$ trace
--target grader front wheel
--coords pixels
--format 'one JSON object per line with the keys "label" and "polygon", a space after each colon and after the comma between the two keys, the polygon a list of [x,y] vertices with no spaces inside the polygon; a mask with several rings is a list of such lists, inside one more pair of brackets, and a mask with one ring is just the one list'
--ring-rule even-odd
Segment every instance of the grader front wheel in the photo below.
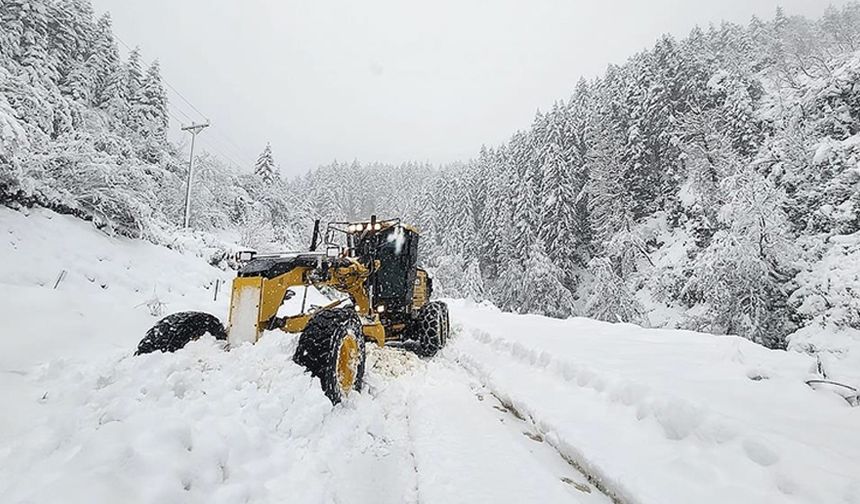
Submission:
{"label": "grader front wheel", "polygon": [[294,359],[296,363],[305,367],[314,376],[320,379],[323,391],[333,404],[337,404],[354,390],[361,391],[365,364],[365,343],[360,320],[353,309],[324,309],[314,315],[300,336]]}

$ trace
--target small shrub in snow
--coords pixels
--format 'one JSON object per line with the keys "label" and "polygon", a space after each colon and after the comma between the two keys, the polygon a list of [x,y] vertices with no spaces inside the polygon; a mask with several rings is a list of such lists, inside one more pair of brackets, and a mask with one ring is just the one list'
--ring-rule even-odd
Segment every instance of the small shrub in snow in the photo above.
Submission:
{"label": "small shrub in snow", "polygon": [[166,303],[162,302],[157,296],[145,302],[146,307],[149,309],[150,314],[154,317],[160,317],[164,315],[166,307]]}

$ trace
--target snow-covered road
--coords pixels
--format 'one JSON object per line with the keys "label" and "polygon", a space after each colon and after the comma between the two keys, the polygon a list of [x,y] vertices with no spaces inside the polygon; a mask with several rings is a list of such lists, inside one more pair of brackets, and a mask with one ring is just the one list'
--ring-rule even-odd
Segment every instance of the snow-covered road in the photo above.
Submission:
{"label": "snow-covered road", "polygon": [[[583,319],[559,320],[501,313],[493,307],[452,300],[453,336],[448,346],[431,361],[394,349],[371,349],[365,390],[333,408],[316,381],[291,361],[296,337],[268,332],[260,343],[226,351],[209,337],[176,353],[131,356],[137,342],[154,320],[146,304],[156,296],[172,311],[196,309],[225,314],[226,298],[214,299],[213,282],[230,276],[197,258],[140,242],[105,237],[78,220],[39,211],[28,217],[0,208],[0,230],[10,243],[0,262],[0,503],[199,503],[292,502],[428,503],[617,502],[626,504],[751,503],[859,503],[860,494],[860,411],[832,393],[813,391],[803,383],[816,364],[806,355],[770,351],[739,338],[609,324]],[[63,269],[68,273],[55,290],[54,283]]]}

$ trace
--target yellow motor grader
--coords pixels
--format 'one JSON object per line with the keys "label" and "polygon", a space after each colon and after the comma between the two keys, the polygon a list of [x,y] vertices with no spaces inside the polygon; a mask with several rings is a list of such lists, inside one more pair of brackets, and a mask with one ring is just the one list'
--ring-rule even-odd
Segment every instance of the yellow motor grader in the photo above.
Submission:
{"label": "yellow motor grader", "polygon": [[[431,301],[432,281],[425,270],[417,267],[419,233],[415,228],[401,223],[399,219],[378,221],[373,215],[370,220],[359,222],[337,222],[328,224],[322,249],[318,250],[320,222],[315,222],[312,241],[309,252],[259,255],[252,252],[239,253],[239,272],[233,283],[227,329],[214,315],[198,312],[182,312],[165,317],[147,332],[136,353],[172,352],[207,333],[228,342],[228,347],[257,342],[264,332],[277,330],[300,334],[293,360],[320,379],[323,390],[333,403],[338,403],[353,390],[361,390],[365,364],[365,340],[381,346],[390,345],[403,347],[425,357],[431,357],[446,344],[449,333],[448,308],[443,302]],[[322,307],[304,310],[308,286],[339,292],[346,295]],[[297,287],[304,287],[301,314],[280,317],[278,311],[286,300],[292,298]]]}

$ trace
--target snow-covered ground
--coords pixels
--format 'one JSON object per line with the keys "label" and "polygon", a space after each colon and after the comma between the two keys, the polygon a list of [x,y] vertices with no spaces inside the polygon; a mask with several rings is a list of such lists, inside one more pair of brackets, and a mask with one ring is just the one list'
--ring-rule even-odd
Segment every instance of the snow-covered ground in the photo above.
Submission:
{"label": "snow-covered ground", "polygon": [[[769,351],[740,338],[608,324],[584,319],[559,320],[501,313],[492,307],[451,300],[454,334],[448,347],[430,362],[393,349],[371,349],[365,391],[332,408],[315,381],[291,360],[296,338],[268,332],[260,343],[226,351],[208,337],[174,354],[131,355],[136,343],[157,318],[149,313],[156,296],[168,312],[190,309],[226,314],[227,290],[214,300],[215,281],[232,277],[195,257],[140,242],[105,237],[83,222],[41,210],[24,215],[0,208],[0,405],[0,503],[217,502],[422,502],[559,502],[610,503],[610,496],[623,503],[860,503],[860,411],[832,393],[812,390],[804,384],[816,362],[803,354]],[[67,272],[55,290],[54,285],[62,270]]]}
{"label": "snow-covered ground", "polygon": [[803,381],[813,375],[815,360],[803,354],[768,350],[739,337],[719,337],[686,331],[645,329],[625,324],[608,324],[586,319],[554,320],[541,317],[504,314],[491,307],[478,307],[453,302],[452,318],[463,326],[446,355],[465,367],[496,396],[528,418],[555,448],[581,466],[624,502],[661,503],[718,502],[821,502],[860,502],[860,409],[851,407],[835,394],[812,391]]}

